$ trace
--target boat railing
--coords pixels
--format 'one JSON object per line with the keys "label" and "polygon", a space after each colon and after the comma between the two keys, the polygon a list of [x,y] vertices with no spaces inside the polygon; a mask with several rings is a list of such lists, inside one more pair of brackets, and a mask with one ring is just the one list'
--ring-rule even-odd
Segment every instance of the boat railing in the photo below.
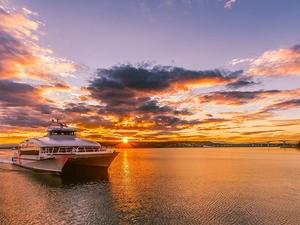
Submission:
{"label": "boat railing", "polygon": [[54,153],[69,154],[81,152],[99,152],[108,151],[112,152],[112,150],[105,147],[101,147],[85,146],[63,146],[61,147],[51,147],[41,148],[41,153],[45,153],[49,155],[51,155]]}
{"label": "boat railing", "polygon": [[40,152],[43,153],[49,154],[53,154],[54,150],[54,148],[41,148]]}

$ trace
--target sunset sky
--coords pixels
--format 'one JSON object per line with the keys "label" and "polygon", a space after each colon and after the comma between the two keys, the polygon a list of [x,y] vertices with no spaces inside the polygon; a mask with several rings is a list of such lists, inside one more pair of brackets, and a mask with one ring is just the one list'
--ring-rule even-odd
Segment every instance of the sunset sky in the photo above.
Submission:
{"label": "sunset sky", "polygon": [[48,122],[53,118],[60,118],[68,124],[82,130],[79,136],[96,141],[117,141],[127,137],[131,141],[206,141],[204,140],[235,142],[276,140],[300,140],[300,0],[111,0],[95,1],[63,0],[59,1],[43,0],[0,0],[0,144],[17,143],[24,139],[44,135]]}

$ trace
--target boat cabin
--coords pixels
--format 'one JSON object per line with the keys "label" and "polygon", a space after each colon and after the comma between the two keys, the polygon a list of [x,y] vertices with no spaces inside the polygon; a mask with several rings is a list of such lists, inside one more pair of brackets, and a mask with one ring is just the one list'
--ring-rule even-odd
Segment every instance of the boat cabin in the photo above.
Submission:
{"label": "boat cabin", "polygon": [[59,120],[56,121],[52,120],[47,130],[48,136],[66,135],[71,136],[75,136],[76,128],[70,128],[65,124],[67,123],[59,122]]}
{"label": "boat cabin", "polygon": [[75,131],[65,130],[52,130],[48,131],[48,136],[57,135],[70,135],[75,136]]}

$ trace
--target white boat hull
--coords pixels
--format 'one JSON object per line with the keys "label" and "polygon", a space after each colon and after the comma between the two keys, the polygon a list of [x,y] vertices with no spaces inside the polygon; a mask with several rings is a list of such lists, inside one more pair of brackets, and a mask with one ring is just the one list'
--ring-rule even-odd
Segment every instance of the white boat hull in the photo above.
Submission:
{"label": "white boat hull", "polygon": [[74,167],[95,167],[108,168],[113,160],[118,154],[118,152],[91,152],[87,153],[77,152],[79,153],[57,154],[53,154],[49,156],[44,158],[39,156],[35,156],[27,155],[16,156],[12,158],[13,164],[34,170],[48,172],[59,173],[59,174]]}

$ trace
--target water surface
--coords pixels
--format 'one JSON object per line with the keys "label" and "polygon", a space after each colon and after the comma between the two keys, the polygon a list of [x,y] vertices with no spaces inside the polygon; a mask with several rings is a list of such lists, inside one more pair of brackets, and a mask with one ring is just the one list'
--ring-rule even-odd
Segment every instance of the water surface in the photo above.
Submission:
{"label": "water surface", "polygon": [[8,164],[13,151],[0,151],[0,224],[300,224],[300,216],[299,212],[300,204],[300,152],[293,149],[265,148],[166,148],[164,149],[119,149],[120,153],[107,171],[99,170],[78,171],[61,177],[49,174],[41,174]]}

